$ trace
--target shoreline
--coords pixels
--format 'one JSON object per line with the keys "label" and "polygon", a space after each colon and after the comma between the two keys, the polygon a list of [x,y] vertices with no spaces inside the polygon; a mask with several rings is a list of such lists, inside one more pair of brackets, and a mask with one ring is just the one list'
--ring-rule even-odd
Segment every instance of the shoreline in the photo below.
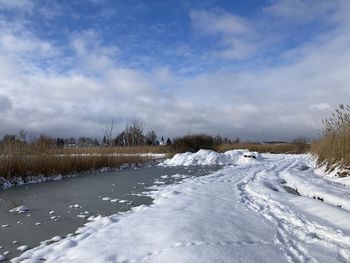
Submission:
{"label": "shoreline", "polygon": [[140,168],[156,164],[160,162],[166,158],[164,156],[163,158],[149,159],[144,160],[144,162],[137,162],[125,163],[118,167],[105,167],[97,169],[91,169],[86,171],[78,172],[73,173],[65,175],[61,174],[55,174],[47,176],[44,175],[30,176],[23,177],[17,176],[10,179],[6,179],[0,175],[0,192],[11,188],[23,186],[33,184],[48,182],[71,178],[83,176],[87,174],[94,173],[101,173],[115,171],[120,171],[125,169],[134,168]]}

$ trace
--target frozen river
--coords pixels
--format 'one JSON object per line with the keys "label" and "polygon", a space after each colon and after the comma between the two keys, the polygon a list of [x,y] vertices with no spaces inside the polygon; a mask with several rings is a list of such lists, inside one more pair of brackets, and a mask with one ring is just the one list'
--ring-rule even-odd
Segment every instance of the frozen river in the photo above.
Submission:
{"label": "frozen river", "polygon": [[[105,216],[127,211],[135,206],[152,204],[152,198],[145,194],[153,185],[173,184],[191,176],[200,176],[209,174],[218,169],[218,166],[196,167],[164,167],[153,166],[137,169],[127,169],[119,171],[99,173],[92,173],[87,175],[50,182],[28,185],[0,191],[0,227],[0,251],[0,255],[8,251],[7,259],[13,258],[21,253],[16,248],[25,245],[32,247],[38,246],[41,241],[48,240],[55,236],[65,237],[87,222],[89,217],[100,215]],[[9,210],[20,205],[28,206],[29,212],[21,214],[10,213]]]}

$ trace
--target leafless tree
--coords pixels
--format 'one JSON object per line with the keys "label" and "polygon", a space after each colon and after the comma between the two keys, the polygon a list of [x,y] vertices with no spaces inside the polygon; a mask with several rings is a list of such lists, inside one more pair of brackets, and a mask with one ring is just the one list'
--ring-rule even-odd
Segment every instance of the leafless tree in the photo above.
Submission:
{"label": "leafless tree", "polygon": [[106,139],[106,142],[107,146],[112,146],[113,137],[114,121],[115,120],[111,120],[108,124],[107,122],[102,129],[103,132]]}

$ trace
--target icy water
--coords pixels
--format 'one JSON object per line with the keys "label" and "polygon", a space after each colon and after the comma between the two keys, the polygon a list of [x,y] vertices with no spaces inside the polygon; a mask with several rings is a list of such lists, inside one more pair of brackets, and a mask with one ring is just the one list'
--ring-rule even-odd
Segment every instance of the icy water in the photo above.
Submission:
{"label": "icy water", "polygon": [[[151,186],[177,183],[188,177],[206,175],[218,170],[220,166],[174,167],[166,167],[153,166],[149,167],[101,173],[97,173],[56,181],[23,186],[0,191],[0,255],[9,250],[7,258],[10,259],[21,253],[16,249],[23,245],[34,247],[39,245],[41,241],[48,240],[55,236],[65,237],[87,222],[89,216],[101,215],[105,216],[127,211],[135,206],[152,204],[152,199],[141,193],[149,191]],[[20,205],[24,205],[29,208],[29,212],[21,214],[8,212],[9,210]]]}

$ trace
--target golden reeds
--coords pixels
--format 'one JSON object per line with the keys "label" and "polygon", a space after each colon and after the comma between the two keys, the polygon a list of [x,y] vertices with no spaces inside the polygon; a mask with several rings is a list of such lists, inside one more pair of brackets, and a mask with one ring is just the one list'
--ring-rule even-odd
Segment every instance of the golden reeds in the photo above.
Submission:
{"label": "golden reeds", "polygon": [[321,139],[313,143],[312,142],[311,152],[318,156],[318,161],[319,165],[327,165],[327,169],[331,169],[337,166],[338,167],[349,170],[350,162],[350,105],[340,105],[333,113],[331,118],[324,120],[324,124],[323,135]]}
{"label": "golden reeds", "polygon": [[0,151],[0,176],[9,179],[13,177],[21,177],[41,175],[46,176],[60,174],[64,175],[103,168],[117,168],[124,164],[137,163],[142,163],[150,159],[149,157],[137,155],[140,153],[163,153],[167,150],[163,147],[150,146],[148,147],[105,147],[68,148],[48,147],[35,145],[21,144],[19,145],[3,146]]}

